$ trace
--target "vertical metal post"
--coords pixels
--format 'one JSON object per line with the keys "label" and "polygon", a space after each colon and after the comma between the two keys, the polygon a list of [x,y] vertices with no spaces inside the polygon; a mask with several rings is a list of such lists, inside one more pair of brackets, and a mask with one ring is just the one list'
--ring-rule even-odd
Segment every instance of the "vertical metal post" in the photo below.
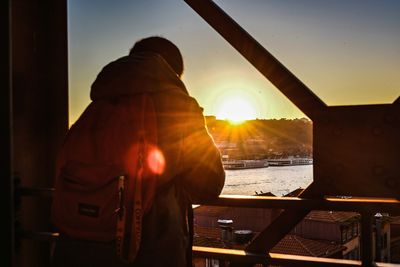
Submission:
{"label": "vertical metal post", "polygon": [[[21,185],[44,186],[53,186],[54,168],[57,151],[61,146],[68,127],[68,87],[67,10],[67,0],[19,0],[12,2],[12,43],[13,95],[12,99],[13,143],[13,169],[21,175]],[[47,229],[50,224],[50,209],[51,201],[32,200],[22,200],[19,216],[21,228],[26,230],[33,229]],[[20,266],[49,266],[50,247],[49,243],[40,243],[23,239],[15,257]]]}
{"label": "vertical metal post", "polygon": [[374,217],[375,225],[375,261],[381,261],[382,259],[382,217],[383,217],[381,213],[377,213]]}
{"label": "vertical metal post", "polygon": [[11,0],[7,1],[1,1],[0,13],[0,20],[1,34],[4,46],[0,50],[0,84],[0,123],[2,126],[0,142],[0,158],[1,166],[0,170],[1,184],[1,206],[0,210],[2,211],[1,228],[3,233],[1,241],[2,245],[2,265],[7,266],[13,266],[14,252],[13,202],[12,157],[12,113],[11,98],[12,94],[11,65]]}
{"label": "vertical metal post", "polygon": [[369,212],[362,212],[361,215],[361,247],[361,252],[362,266],[372,266],[373,260],[373,252],[372,231],[373,215]]}

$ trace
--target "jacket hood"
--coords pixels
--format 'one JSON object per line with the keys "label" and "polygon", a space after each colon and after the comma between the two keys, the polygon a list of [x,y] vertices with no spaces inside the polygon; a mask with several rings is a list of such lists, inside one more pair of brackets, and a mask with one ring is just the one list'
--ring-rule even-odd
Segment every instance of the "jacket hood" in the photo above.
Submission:
{"label": "jacket hood", "polygon": [[169,90],[178,90],[188,94],[185,86],[178,76],[161,56],[155,53],[138,53],[137,55],[127,56],[118,59],[105,66],[98,75],[91,87],[90,98],[94,100],[125,97],[141,93],[151,93]]}

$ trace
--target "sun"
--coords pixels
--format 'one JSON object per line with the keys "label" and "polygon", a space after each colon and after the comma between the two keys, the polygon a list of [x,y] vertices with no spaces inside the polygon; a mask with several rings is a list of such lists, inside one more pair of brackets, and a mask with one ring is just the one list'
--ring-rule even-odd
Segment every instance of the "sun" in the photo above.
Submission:
{"label": "sun", "polygon": [[247,120],[256,119],[256,112],[255,110],[247,99],[238,96],[234,96],[224,100],[219,106],[216,116],[221,119],[225,119],[235,124],[241,123]]}

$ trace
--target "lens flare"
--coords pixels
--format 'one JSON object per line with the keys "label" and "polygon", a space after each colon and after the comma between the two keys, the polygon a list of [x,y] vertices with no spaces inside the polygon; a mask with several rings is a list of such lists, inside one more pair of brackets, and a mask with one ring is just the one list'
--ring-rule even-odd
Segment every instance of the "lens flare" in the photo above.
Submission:
{"label": "lens flare", "polygon": [[147,157],[147,163],[150,170],[151,171],[156,174],[161,174],[164,172],[165,168],[165,158],[162,152],[157,148],[154,147],[150,149],[150,150]]}

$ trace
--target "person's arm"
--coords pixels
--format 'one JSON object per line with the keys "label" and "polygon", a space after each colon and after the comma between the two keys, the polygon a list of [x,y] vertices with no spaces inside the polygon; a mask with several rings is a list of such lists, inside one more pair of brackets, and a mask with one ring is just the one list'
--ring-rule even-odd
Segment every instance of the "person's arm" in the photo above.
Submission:
{"label": "person's arm", "polygon": [[216,198],[222,190],[225,180],[225,174],[221,160],[220,153],[208,132],[205,125],[205,120],[201,109],[196,101],[191,101],[186,123],[185,135],[183,143],[182,159],[184,164],[183,168],[184,172],[183,179],[183,184],[187,192],[194,202],[204,199]]}

